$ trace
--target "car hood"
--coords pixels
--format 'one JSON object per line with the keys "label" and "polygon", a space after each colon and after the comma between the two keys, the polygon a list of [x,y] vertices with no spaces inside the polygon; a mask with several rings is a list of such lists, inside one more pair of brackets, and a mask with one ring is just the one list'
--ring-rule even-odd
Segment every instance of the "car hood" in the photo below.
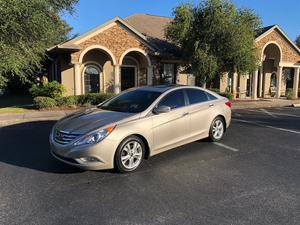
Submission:
{"label": "car hood", "polygon": [[56,129],[72,133],[84,134],[100,128],[113,123],[119,123],[122,121],[130,120],[136,118],[137,114],[120,112],[102,110],[97,108],[88,109],[71,114],[57,122],[55,127]]}

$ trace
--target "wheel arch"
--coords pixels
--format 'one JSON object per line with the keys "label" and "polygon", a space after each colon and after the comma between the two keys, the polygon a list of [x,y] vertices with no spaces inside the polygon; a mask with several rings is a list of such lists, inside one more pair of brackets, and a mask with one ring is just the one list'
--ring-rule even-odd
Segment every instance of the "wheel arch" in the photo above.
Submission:
{"label": "wheel arch", "polygon": [[[116,149],[118,149],[122,142],[126,139],[132,136],[135,136],[141,139],[143,142],[145,146],[145,153],[144,158],[147,159],[150,157],[150,147],[148,142],[146,138],[142,135],[137,133],[133,133],[133,134],[128,135],[121,140]],[[116,152],[115,150],[115,154],[116,156]]]}

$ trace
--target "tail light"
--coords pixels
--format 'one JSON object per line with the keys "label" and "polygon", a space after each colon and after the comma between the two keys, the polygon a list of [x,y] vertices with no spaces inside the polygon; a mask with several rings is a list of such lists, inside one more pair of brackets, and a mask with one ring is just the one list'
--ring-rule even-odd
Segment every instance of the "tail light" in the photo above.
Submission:
{"label": "tail light", "polygon": [[226,105],[231,108],[231,103],[232,102],[228,101],[224,103],[226,104],[224,105]]}

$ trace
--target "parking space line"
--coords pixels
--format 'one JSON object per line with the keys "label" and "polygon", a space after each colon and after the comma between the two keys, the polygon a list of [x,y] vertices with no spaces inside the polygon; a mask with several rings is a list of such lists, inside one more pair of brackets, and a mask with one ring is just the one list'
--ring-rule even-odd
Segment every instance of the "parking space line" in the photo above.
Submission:
{"label": "parking space line", "polygon": [[238,152],[240,150],[237,149],[226,145],[218,142],[214,142],[212,143],[216,145],[224,148],[234,152]]}
{"label": "parking space line", "polygon": [[259,110],[274,118],[275,118],[277,117],[270,112],[265,109],[261,109]]}
{"label": "parking space line", "polygon": [[288,129],[277,127],[272,126],[268,125],[266,125],[256,122],[244,120],[238,119],[234,119],[234,118],[231,120],[244,123],[252,124],[262,127],[264,127],[277,130],[283,131],[296,134],[300,134],[300,132],[298,131]]}
{"label": "parking space line", "polygon": [[280,113],[272,112],[272,113],[266,110],[263,109],[259,110],[248,110],[246,111],[260,113],[265,113],[273,117],[276,117],[277,115],[280,116],[284,116],[295,117],[300,118],[300,116],[298,115],[291,114],[285,113]]}

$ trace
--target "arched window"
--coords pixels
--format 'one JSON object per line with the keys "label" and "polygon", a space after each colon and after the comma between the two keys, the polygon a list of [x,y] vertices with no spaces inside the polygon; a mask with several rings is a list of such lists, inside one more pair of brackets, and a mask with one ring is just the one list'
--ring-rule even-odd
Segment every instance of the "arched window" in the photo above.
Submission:
{"label": "arched window", "polygon": [[85,67],[84,76],[84,81],[85,93],[95,93],[100,92],[100,71],[97,66],[92,65],[88,65]]}

